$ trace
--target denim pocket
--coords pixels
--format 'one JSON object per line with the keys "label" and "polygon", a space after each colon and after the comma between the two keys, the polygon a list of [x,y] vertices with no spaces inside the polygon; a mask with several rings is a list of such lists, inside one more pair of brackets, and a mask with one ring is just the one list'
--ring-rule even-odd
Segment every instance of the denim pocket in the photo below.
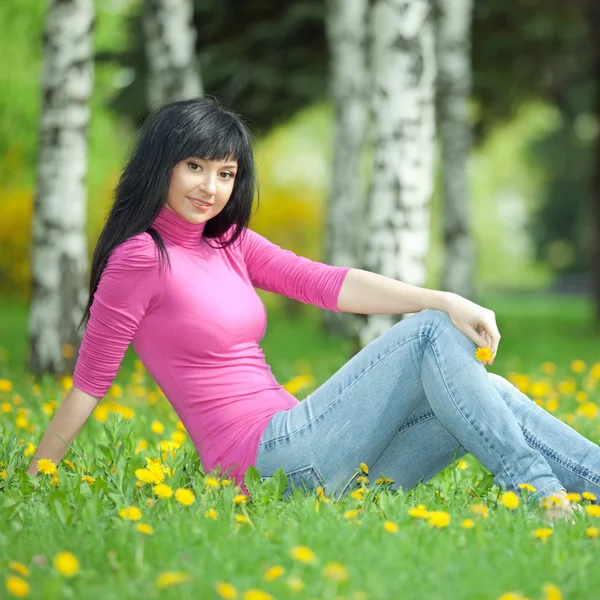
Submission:
{"label": "denim pocket", "polygon": [[318,470],[314,466],[311,465],[297,469],[286,474],[288,484],[282,498],[288,500],[292,495],[294,489],[303,489],[305,494],[309,494],[315,491],[317,487],[324,487],[324,481]]}

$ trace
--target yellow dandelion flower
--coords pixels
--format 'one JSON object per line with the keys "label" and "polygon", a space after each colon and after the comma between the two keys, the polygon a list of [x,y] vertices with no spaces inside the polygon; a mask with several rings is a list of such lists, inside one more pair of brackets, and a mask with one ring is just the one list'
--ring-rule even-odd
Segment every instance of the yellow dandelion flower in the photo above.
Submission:
{"label": "yellow dandelion flower", "polygon": [[534,493],[538,490],[535,487],[530,484],[526,483],[522,483],[518,485],[519,488],[524,489],[532,493]]}
{"label": "yellow dandelion flower", "polygon": [[356,480],[356,483],[360,485],[364,483],[364,484],[368,484],[369,483],[369,479],[367,477],[363,476],[359,476]]}
{"label": "yellow dandelion flower", "polygon": [[481,362],[485,362],[491,360],[493,356],[493,353],[490,347],[478,347],[474,354],[476,359]]}
{"label": "yellow dandelion flower", "polygon": [[347,511],[344,514],[344,518],[349,519],[351,519],[357,516],[359,512],[359,510],[358,509],[355,509]]}
{"label": "yellow dandelion flower", "polygon": [[482,518],[487,519],[489,514],[489,511],[488,507],[483,504],[476,504],[471,507],[470,511],[475,514],[481,517]]}
{"label": "yellow dandelion flower", "polygon": [[586,417],[592,419],[596,417],[598,413],[598,406],[593,402],[584,402],[578,406],[576,411],[578,415],[581,415]]}
{"label": "yellow dandelion flower", "polygon": [[337,583],[342,583],[348,579],[348,572],[345,566],[338,562],[329,562],[323,567],[322,571],[324,578]]}
{"label": "yellow dandelion flower", "polygon": [[575,398],[578,403],[584,403],[588,398],[588,394],[584,391],[579,391],[575,393]]}
{"label": "yellow dandelion flower", "polygon": [[253,588],[244,592],[243,599],[246,600],[273,600],[273,597],[269,594],[259,589]]}
{"label": "yellow dandelion flower", "polygon": [[160,499],[167,499],[173,497],[173,490],[169,485],[165,484],[158,484],[153,487],[154,492]]}
{"label": "yellow dandelion flower", "polygon": [[311,563],[315,561],[316,557],[312,550],[305,546],[297,546],[291,549],[290,554],[293,559],[305,563]]}
{"label": "yellow dandelion flower", "polygon": [[575,492],[571,492],[566,494],[566,498],[572,502],[580,502],[582,498],[581,494]]}
{"label": "yellow dandelion flower", "polygon": [[156,474],[146,469],[135,469],[135,475],[137,479],[144,483],[154,483],[156,478]]}
{"label": "yellow dandelion flower", "polygon": [[519,503],[519,499],[517,495],[513,492],[505,492],[499,498],[501,503],[508,509],[512,510],[518,507]]}
{"label": "yellow dandelion flower", "polygon": [[459,460],[456,466],[456,468],[460,470],[463,470],[467,469],[468,465],[468,463],[464,460]]}
{"label": "yellow dandelion flower", "polygon": [[239,596],[236,588],[230,584],[223,582],[215,582],[214,586],[217,593],[220,597],[229,600],[235,599]]}
{"label": "yellow dandelion flower", "polygon": [[221,485],[224,487],[228,487],[227,486],[231,485],[231,480],[229,479],[224,479],[221,481]]}
{"label": "yellow dandelion flower", "polygon": [[571,395],[575,393],[577,385],[575,379],[570,379],[564,380],[558,382],[558,391],[562,394],[567,395]]}
{"label": "yellow dandelion flower", "polygon": [[154,420],[151,425],[151,431],[156,434],[162,434],[164,431],[164,426],[160,421],[156,420]]}
{"label": "yellow dandelion flower", "polygon": [[15,421],[16,426],[20,429],[26,429],[29,423],[27,418],[23,416],[18,416],[15,420]]}
{"label": "yellow dandelion flower", "polygon": [[57,472],[57,467],[51,459],[39,459],[37,465],[37,471],[44,474],[53,474]]}
{"label": "yellow dandelion flower", "polygon": [[520,594],[521,593],[515,592],[509,592],[504,594],[503,594],[497,599],[500,600],[529,600]]}
{"label": "yellow dandelion flower", "polygon": [[360,501],[364,499],[364,488],[360,488],[350,493],[350,495],[352,498]]}
{"label": "yellow dandelion flower", "polygon": [[12,391],[13,387],[12,382],[8,380],[4,379],[0,379],[0,392],[8,392]]}
{"label": "yellow dandelion flower", "polygon": [[466,529],[468,529],[473,528],[475,524],[473,520],[471,519],[465,519],[461,522],[461,526]]}
{"label": "yellow dandelion flower", "polygon": [[557,411],[559,407],[559,403],[557,399],[554,398],[550,398],[546,403],[546,409],[547,411],[552,413]]}
{"label": "yellow dandelion flower", "polygon": [[593,365],[590,370],[590,374],[592,378],[596,379],[600,379],[600,362],[598,362]]}
{"label": "yellow dandelion flower", "polygon": [[562,594],[557,586],[553,584],[545,584],[543,587],[543,591],[544,595],[543,600],[562,600],[563,597]]}
{"label": "yellow dandelion flower", "polygon": [[426,519],[429,518],[429,513],[426,508],[424,504],[420,504],[416,507],[410,508],[408,512],[410,517]]}
{"label": "yellow dandelion flower", "polygon": [[142,515],[140,509],[135,506],[131,506],[123,508],[118,512],[120,517],[125,520],[137,520],[141,519]]}
{"label": "yellow dandelion flower", "polygon": [[218,479],[209,477],[207,477],[204,482],[206,487],[209,488],[218,489],[220,486]]}
{"label": "yellow dandelion flower", "polygon": [[300,375],[295,377],[284,383],[283,387],[292,394],[294,394],[306,387],[314,385],[316,379],[311,375]]}
{"label": "yellow dandelion flower", "polygon": [[29,569],[23,564],[17,561],[10,561],[9,564],[9,568],[10,568],[18,573],[22,576],[25,577],[29,576]]}
{"label": "yellow dandelion flower", "polygon": [[238,523],[242,523],[249,524],[250,522],[247,516],[242,514],[237,514],[236,516],[235,514],[235,519]]}
{"label": "yellow dandelion flower", "polygon": [[539,539],[541,539],[544,541],[554,533],[554,530],[550,528],[539,528],[534,531],[534,536]]}
{"label": "yellow dandelion flower", "polygon": [[296,592],[301,591],[305,588],[305,584],[304,583],[300,578],[296,577],[292,577],[288,578],[286,583],[291,590],[296,591]]}
{"label": "yellow dandelion flower", "polygon": [[587,491],[584,491],[582,494],[583,498],[587,500],[593,501],[597,500],[597,499],[596,495],[591,492]]}
{"label": "yellow dandelion flower", "polygon": [[218,518],[218,513],[214,508],[210,508],[205,514],[205,518],[209,518],[215,520],[219,519]]}
{"label": "yellow dandelion flower", "polygon": [[393,522],[389,521],[385,521],[383,524],[384,530],[390,533],[396,533],[399,529],[397,524]]}
{"label": "yellow dandelion flower", "polygon": [[598,528],[594,527],[588,527],[586,530],[586,535],[591,538],[597,537],[599,532]]}
{"label": "yellow dandelion flower", "polygon": [[148,535],[152,535],[154,532],[152,527],[148,524],[142,523],[138,523],[135,527],[138,532]]}
{"label": "yellow dandelion flower", "polygon": [[171,435],[171,440],[179,444],[183,444],[186,440],[188,436],[184,433],[180,431],[174,431]]}
{"label": "yellow dandelion flower", "polygon": [[233,502],[236,504],[245,504],[247,500],[245,495],[243,494],[239,494],[235,496],[234,495]]}
{"label": "yellow dandelion flower", "polygon": [[55,556],[53,561],[55,569],[62,575],[68,577],[72,577],[78,573],[79,569],[79,562],[75,555],[68,551],[62,551]]}
{"label": "yellow dandelion flower", "polygon": [[167,571],[160,574],[159,575],[156,580],[156,584],[159,589],[163,589],[169,586],[180,583],[184,582],[191,581],[191,577],[187,573],[183,572],[173,571]]}
{"label": "yellow dandelion flower", "polygon": [[96,480],[95,478],[90,476],[85,475],[81,477],[81,481],[87,483],[91,485],[94,484],[95,480]]}
{"label": "yellow dandelion flower", "polygon": [[551,362],[546,362],[542,363],[542,370],[545,374],[549,375],[553,375],[555,373],[556,369],[556,364]]}
{"label": "yellow dandelion flower", "polygon": [[368,475],[369,471],[369,469],[367,465],[363,462],[361,462],[360,465],[360,470],[367,475]]}
{"label": "yellow dandelion flower", "polygon": [[571,368],[573,372],[577,373],[581,373],[585,371],[586,369],[586,363],[582,360],[576,360],[571,363]]}
{"label": "yellow dandelion flower", "polygon": [[389,484],[394,482],[395,481],[391,479],[386,477],[382,477],[375,480],[375,484],[379,485],[382,484]]}
{"label": "yellow dandelion flower", "polygon": [[137,454],[148,449],[148,442],[145,440],[139,440],[136,444],[135,451],[134,449],[135,454]]}
{"label": "yellow dandelion flower", "polygon": [[195,502],[195,497],[193,491],[185,488],[178,488],[175,493],[175,499],[180,503],[186,506],[188,506]]}
{"label": "yellow dandelion flower", "polygon": [[19,577],[11,575],[6,578],[6,588],[9,593],[16,597],[26,597],[29,595],[30,589],[29,583],[25,580]]}
{"label": "yellow dandelion flower", "polygon": [[11,412],[12,410],[12,405],[8,402],[4,402],[0,404],[0,412],[4,413],[6,414]]}
{"label": "yellow dandelion flower", "polygon": [[271,581],[276,579],[280,577],[284,574],[285,570],[282,566],[277,565],[270,568],[265,572],[264,577],[265,581]]}
{"label": "yellow dandelion flower", "polygon": [[432,526],[440,528],[444,528],[448,526],[451,519],[449,514],[443,511],[430,511],[428,519],[428,523]]}
{"label": "yellow dandelion flower", "polygon": [[586,512],[587,512],[589,516],[596,517],[600,517],[600,505],[590,505],[586,506]]}
{"label": "yellow dandelion flower", "polygon": [[184,425],[181,420],[177,420],[176,425],[175,425],[177,430],[182,432],[186,432],[186,429]]}
{"label": "yellow dandelion flower", "polygon": [[24,455],[27,456],[32,456],[35,452],[37,448],[36,445],[35,445],[31,443],[27,443],[27,445],[24,451]]}

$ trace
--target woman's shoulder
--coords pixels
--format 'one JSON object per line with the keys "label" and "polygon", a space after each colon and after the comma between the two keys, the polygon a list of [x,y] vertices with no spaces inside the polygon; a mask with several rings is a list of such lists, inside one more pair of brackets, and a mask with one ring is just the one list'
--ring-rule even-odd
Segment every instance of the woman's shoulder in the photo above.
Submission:
{"label": "woman's shoulder", "polygon": [[158,265],[159,261],[158,247],[150,234],[146,232],[142,232],[129,238],[122,242],[116,247],[111,255],[112,263],[117,262],[125,267],[134,268],[151,268]]}

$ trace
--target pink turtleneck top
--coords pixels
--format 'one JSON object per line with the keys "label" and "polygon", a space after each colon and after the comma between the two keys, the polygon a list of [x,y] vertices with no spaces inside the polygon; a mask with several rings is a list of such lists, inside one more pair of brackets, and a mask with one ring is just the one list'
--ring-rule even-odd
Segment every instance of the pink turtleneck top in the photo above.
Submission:
{"label": "pink turtleneck top", "polygon": [[94,397],[103,398],[116,376],[129,343],[179,416],[198,452],[206,473],[220,464],[222,473],[231,468],[230,474],[247,494],[243,479],[248,466],[255,464],[259,442],[269,420],[277,411],[291,409],[299,401],[278,383],[266,361],[260,343],[266,331],[266,310],[254,287],[337,312],[337,297],[349,267],[338,267],[316,262],[279,247],[247,227],[235,243],[224,249],[212,248],[202,234],[206,223],[192,224],[163,206],[153,226],[165,242],[171,265],[159,273],[158,250],[148,232],[129,238],[112,252],[97,287],[73,376],[73,385]]}

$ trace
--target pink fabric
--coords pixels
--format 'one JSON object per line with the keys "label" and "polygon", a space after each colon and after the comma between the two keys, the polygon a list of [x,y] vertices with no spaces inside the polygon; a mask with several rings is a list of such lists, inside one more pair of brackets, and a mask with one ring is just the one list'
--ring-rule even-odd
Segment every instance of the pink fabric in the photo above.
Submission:
{"label": "pink fabric", "polygon": [[313,261],[283,249],[248,228],[233,245],[223,249],[211,248],[202,236],[204,224],[191,224],[164,207],[153,225],[166,243],[172,269],[159,273],[157,248],[149,233],[137,235],[120,244],[112,253],[102,274],[91,308],[91,315],[81,344],[73,378],[75,387],[95,397],[103,398],[116,376],[126,349],[130,343],[150,374],[166,396],[187,430],[207,471],[221,464],[221,473],[233,466],[231,475],[247,494],[243,480],[247,466],[255,464],[259,441],[269,420],[276,412],[293,407],[298,401],[278,383],[266,361],[260,343],[266,331],[266,309],[253,287],[278,293],[337,312],[337,297],[349,267],[337,267]]}

